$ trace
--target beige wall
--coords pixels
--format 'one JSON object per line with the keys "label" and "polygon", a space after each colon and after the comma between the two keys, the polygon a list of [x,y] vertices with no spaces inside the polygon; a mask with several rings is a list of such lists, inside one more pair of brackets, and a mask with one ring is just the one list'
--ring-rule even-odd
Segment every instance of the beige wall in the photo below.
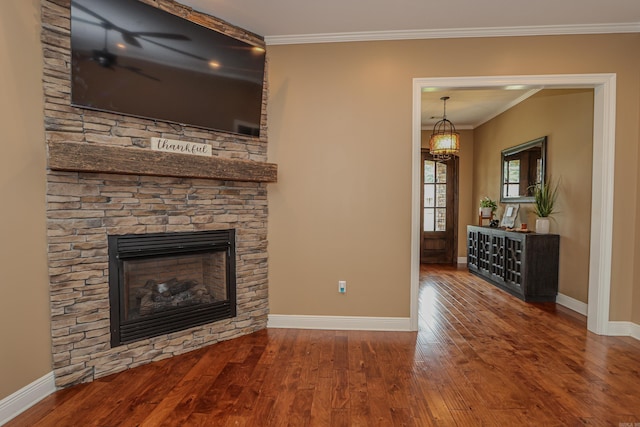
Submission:
{"label": "beige wall", "polygon": [[[551,233],[561,234],[560,255],[559,292],[573,298],[586,303],[588,295],[588,269],[584,267],[589,263],[591,193],[593,133],[593,89],[575,90],[544,90],[490,121],[475,130],[474,184],[473,197],[475,201],[486,195],[499,201],[500,187],[501,150],[547,135],[547,176],[560,183],[559,197],[557,203],[557,213],[552,216]],[[525,222],[535,229],[535,216],[532,211],[532,204],[521,204],[517,224]],[[501,217],[504,211],[504,204],[500,204],[496,214]]]}
{"label": "beige wall", "polygon": [[[633,292],[632,307],[632,322],[636,324],[640,324],[640,272],[636,272],[634,279],[635,288]],[[640,227],[636,227],[634,240],[636,243],[635,250],[634,265],[640,266]],[[636,167],[636,188],[640,188],[640,167]],[[636,203],[636,212],[638,212],[636,222],[640,222],[640,197],[638,197]],[[639,111],[636,121],[638,128],[638,134],[640,134],[640,113]],[[640,165],[640,149],[638,153],[637,165]]]}
{"label": "beige wall", "polygon": [[461,140],[459,170],[459,203],[458,226],[458,257],[466,259],[467,253],[467,243],[466,228],[468,224],[476,224],[478,220],[478,202],[473,197],[473,173],[475,153],[475,138],[473,130],[459,130]]}
{"label": "beige wall", "polygon": [[[636,272],[634,279],[634,284],[632,304],[631,320],[633,323],[640,324],[640,272]],[[640,265],[640,239],[636,235],[635,240],[636,244],[634,248],[635,250],[634,265]],[[640,167],[636,167],[636,188],[640,188]],[[640,112],[638,112],[638,116],[636,118],[636,122],[638,125],[638,134],[640,134]],[[640,212],[640,197],[638,197],[636,201],[636,212]],[[636,165],[640,165],[640,150],[638,150],[638,156]],[[640,222],[640,214],[636,214],[636,223]],[[640,230],[638,232],[640,235]]]}
{"label": "beige wall", "polygon": [[42,71],[42,52],[39,40],[40,31],[39,22],[40,0],[5,0],[0,3],[0,113],[2,124],[2,153],[0,157],[0,199],[2,203],[0,214],[0,234],[2,240],[0,254],[0,400],[51,371],[51,359],[45,217],[45,160],[43,118]]}
{"label": "beige wall", "polygon": [[[428,40],[270,46],[269,160],[279,164],[279,183],[270,186],[270,307],[273,314],[315,314],[371,316],[409,316],[411,185],[412,78],[536,74],[617,73],[617,102],[613,250],[611,308],[611,320],[631,320],[633,290],[640,287],[639,272],[633,267],[636,227],[638,144],[639,82],[640,56],[632,54],[640,48],[640,34]],[[348,281],[348,294],[339,296],[335,285],[340,278]]]}
{"label": "beige wall", "polygon": [[[277,142],[269,152],[269,160],[279,164],[278,184],[269,186],[270,208],[269,240],[270,264],[270,309],[272,314],[344,315],[363,316],[408,316],[410,248],[406,233],[410,218],[407,202],[411,192],[410,186],[397,184],[411,182],[411,151],[401,147],[411,147],[411,127],[398,132],[396,124],[411,115],[411,103],[402,102],[411,91],[411,81],[404,81],[404,90],[379,84],[396,74],[395,66],[384,59],[340,45],[278,47],[268,48],[270,97],[269,112],[269,139]],[[347,293],[341,296],[337,291],[337,280],[347,280]]]}

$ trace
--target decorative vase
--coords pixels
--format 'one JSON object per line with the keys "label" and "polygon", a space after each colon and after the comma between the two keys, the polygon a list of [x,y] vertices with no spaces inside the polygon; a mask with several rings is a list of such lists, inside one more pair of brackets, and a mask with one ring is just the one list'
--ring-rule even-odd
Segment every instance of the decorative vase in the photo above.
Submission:
{"label": "decorative vase", "polygon": [[480,215],[484,218],[491,218],[492,216],[492,211],[493,211],[491,207],[480,207]]}
{"label": "decorative vase", "polygon": [[536,233],[543,234],[547,234],[549,233],[549,229],[550,223],[549,218],[545,217],[540,217],[536,219]]}

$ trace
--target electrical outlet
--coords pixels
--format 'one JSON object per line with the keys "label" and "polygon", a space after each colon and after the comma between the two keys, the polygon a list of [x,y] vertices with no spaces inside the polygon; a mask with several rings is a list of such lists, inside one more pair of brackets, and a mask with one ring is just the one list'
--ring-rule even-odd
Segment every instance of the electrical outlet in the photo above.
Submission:
{"label": "electrical outlet", "polygon": [[346,281],[342,281],[342,280],[338,282],[338,292],[341,293],[346,293]]}

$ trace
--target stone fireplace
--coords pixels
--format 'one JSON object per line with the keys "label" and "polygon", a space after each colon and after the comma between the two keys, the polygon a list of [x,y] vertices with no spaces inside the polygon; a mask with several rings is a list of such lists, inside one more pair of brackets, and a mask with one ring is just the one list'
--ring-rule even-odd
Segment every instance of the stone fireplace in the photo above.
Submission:
{"label": "stone fireplace", "polygon": [[[53,364],[57,387],[66,387],[266,328],[268,310],[267,279],[267,184],[276,180],[277,166],[267,163],[266,109],[267,91],[265,87],[260,137],[242,136],[76,108],[70,105],[69,0],[42,0],[42,36],[44,59],[45,129],[48,152],[47,191],[47,217]],[[145,316],[152,317],[191,306],[217,305],[229,307],[226,314],[185,325],[178,330],[154,332],[145,337],[112,342],[111,319],[109,241],[113,236],[170,235],[234,230],[235,255],[223,261],[215,254],[203,258],[194,253],[175,254],[162,260],[165,267],[182,263],[200,271],[187,274],[177,267],[171,274],[161,270],[155,278],[145,276],[143,258],[129,257],[128,274],[133,274],[137,286],[127,298],[128,304],[140,305],[148,290],[157,301],[146,301],[142,310]],[[230,35],[264,45],[258,36],[168,0],[146,2]],[[149,147],[152,136],[211,145],[213,156],[207,157],[154,152]],[[220,275],[229,274],[228,266],[235,266],[235,289],[220,289]],[[210,275],[205,291],[202,287],[205,275]],[[128,321],[137,315],[134,310],[125,316]],[[224,264],[221,270],[205,265]]]}

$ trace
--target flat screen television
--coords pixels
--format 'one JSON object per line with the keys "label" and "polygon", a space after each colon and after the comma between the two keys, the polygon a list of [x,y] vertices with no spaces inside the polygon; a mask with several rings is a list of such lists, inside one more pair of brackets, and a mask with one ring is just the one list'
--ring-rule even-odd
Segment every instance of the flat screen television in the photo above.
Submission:
{"label": "flat screen television", "polygon": [[71,0],[71,50],[72,54],[71,75],[72,82],[71,101],[74,106],[244,135],[259,136],[261,119],[264,71],[265,67],[265,50],[177,16],[136,0]]}

